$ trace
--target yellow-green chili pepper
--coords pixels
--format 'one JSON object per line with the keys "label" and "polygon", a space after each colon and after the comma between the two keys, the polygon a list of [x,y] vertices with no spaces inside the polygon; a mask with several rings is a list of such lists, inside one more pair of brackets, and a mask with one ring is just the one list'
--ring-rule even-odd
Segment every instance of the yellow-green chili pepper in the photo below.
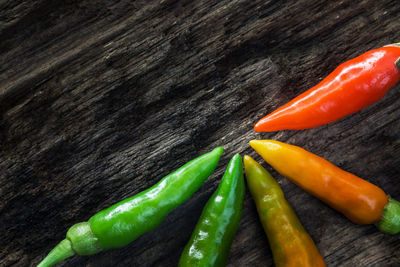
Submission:
{"label": "yellow-green chili pepper", "polygon": [[226,171],[217,189],[209,200],[204,208],[190,240],[184,249],[179,262],[179,267],[187,267],[224,266],[229,254],[229,250],[234,237],[237,231],[241,217],[245,187],[243,177],[243,168],[241,156],[237,153],[229,163]]}
{"label": "yellow-green chili pepper", "polygon": [[123,247],[131,242],[143,234],[155,228],[162,222],[166,215],[189,198],[203,183],[210,174],[214,171],[223,152],[223,147],[217,147],[212,151],[201,156],[191,161],[165,177],[152,187],[136,195],[126,199],[106,209],[99,212],[93,216],[86,222],[79,223],[72,226],[68,231],[65,239],[56,246],[37,267],[44,267],[51,266],[75,254],[84,255],[91,255],[107,249]]}
{"label": "yellow-green chili pepper", "polygon": [[249,190],[256,204],[259,216],[268,239],[272,251],[275,264],[278,267],[300,266],[305,267],[309,266],[311,267],[326,266],[323,259],[313,241],[304,228],[291,207],[285,198],[282,190],[274,178],[259,164],[250,157],[246,155],[244,158],[245,174]]}

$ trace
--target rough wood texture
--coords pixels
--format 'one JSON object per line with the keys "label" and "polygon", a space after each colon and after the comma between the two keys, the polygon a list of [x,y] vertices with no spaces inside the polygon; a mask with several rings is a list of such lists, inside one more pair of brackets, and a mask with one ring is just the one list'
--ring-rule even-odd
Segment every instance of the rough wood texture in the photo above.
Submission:
{"label": "rough wood texture", "polygon": [[[204,204],[215,189],[229,159],[236,152],[251,155],[262,161],[247,144],[252,138],[272,138],[298,145],[326,158],[337,165],[378,185],[395,198],[400,198],[400,111],[399,85],[392,89],[384,99],[363,111],[326,126],[304,131],[287,131],[259,134],[251,130],[254,123],[261,117],[317,83],[340,63],[370,49],[400,41],[400,3],[396,0],[332,1],[302,0],[176,1],[80,0],[1,0],[0,5],[0,251],[0,266],[35,266],[63,236],[72,223],[86,220],[94,213],[152,185],[165,175],[189,160],[219,145],[225,146],[225,152],[217,170],[188,202],[170,214],[159,228],[143,236],[125,248],[101,253],[95,256],[71,258],[58,266],[174,266],[193,229]],[[300,219],[315,241],[328,266],[396,266],[400,260],[400,241],[398,236],[389,236],[378,232],[374,226],[358,226],[290,183],[268,167],[279,181]],[[273,261],[252,200],[247,191],[241,225],[231,250],[228,266],[273,266]]]}

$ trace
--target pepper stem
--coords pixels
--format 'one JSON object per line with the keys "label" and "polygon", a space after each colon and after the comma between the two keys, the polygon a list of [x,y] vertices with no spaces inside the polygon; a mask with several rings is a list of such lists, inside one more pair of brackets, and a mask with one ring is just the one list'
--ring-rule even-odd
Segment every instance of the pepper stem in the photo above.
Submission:
{"label": "pepper stem", "polygon": [[72,244],[71,243],[68,239],[64,239],[52,250],[50,252],[37,266],[38,267],[49,267],[65,259],[74,255],[75,253],[72,248]]}
{"label": "pepper stem", "polygon": [[376,224],[377,228],[382,232],[393,235],[399,233],[400,231],[400,202],[394,199],[389,196],[389,200],[385,207],[384,208],[382,216],[380,220]]}
{"label": "pepper stem", "polygon": [[394,44],[385,45],[385,47],[391,46],[395,46],[400,47],[400,43],[392,43]]}
{"label": "pepper stem", "polygon": [[395,64],[398,70],[400,71],[400,56],[395,62]]}

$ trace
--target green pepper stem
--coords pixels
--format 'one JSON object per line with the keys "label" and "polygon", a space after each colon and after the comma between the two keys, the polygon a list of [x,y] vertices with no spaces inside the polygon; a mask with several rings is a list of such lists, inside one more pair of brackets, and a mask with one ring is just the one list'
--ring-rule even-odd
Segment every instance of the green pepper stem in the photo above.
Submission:
{"label": "green pepper stem", "polygon": [[400,71],[400,56],[395,62],[395,64],[399,71]]}
{"label": "green pepper stem", "polygon": [[393,235],[399,233],[400,231],[400,202],[394,199],[389,196],[389,200],[385,207],[384,208],[382,216],[380,220],[376,224],[377,227],[381,232]]}
{"label": "green pepper stem", "polygon": [[71,243],[68,239],[64,239],[52,250],[50,252],[46,257],[46,258],[41,261],[37,266],[38,267],[50,267],[63,260],[74,255],[75,253],[72,248],[72,244]]}
{"label": "green pepper stem", "polygon": [[383,47],[394,46],[400,47],[400,43],[393,43],[391,44],[386,45]]}

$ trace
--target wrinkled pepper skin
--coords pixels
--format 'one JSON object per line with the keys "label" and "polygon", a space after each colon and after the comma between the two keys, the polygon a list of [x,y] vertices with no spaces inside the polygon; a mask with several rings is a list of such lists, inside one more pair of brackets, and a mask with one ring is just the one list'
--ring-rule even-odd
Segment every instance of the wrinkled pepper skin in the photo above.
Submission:
{"label": "wrinkled pepper skin", "polygon": [[93,216],[86,222],[76,224],[70,228],[64,240],[50,252],[48,256],[38,265],[40,267],[51,266],[62,260],[75,254],[84,255],[91,255],[107,249],[123,247],[145,233],[157,227],[163,220],[167,214],[184,202],[200,187],[207,178],[214,171],[223,152],[223,147],[217,147],[212,151],[201,156],[187,163],[175,171],[163,178],[156,184],[150,188],[138,194],[113,205],[106,209],[99,212]]}
{"label": "wrinkled pepper skin", "polygon": [[261,119],[254,127],[255,131],[262,132],[268,132],[289,129],[306,129],[324,125],[356,112],[377,101],[383,97],[389,89],[399,82],[400,78],[400,43],[398,43],[372,50],[361,55],[342,64],[318,84],[312,88],[296,97],[288,103]]}
{"label": "wrinkled pepper skin", "polygon": [[274,178],[259,164],[250,157],[246,155],[244,159],[245,174],[248,187],[256,205],[259,216],[268,239],[272,251],[275,264],[278,267],[289,267],[293,266],[312,267],[326,266],[315,244],[304,228],[291,207],[285,198],[282,190]]}
{"label": "wrinkled pepper skin", "polygon": [[[308,192],[343,214],[354,223],[361,224],[376,224],[379,230],[386,233],[393,234],[400,232],[400,223],[399,202],[387,196],[383,190],[367,181],[341,169],[324,159],[299,147],[272,140],[251,140],[250,144],[263,158],[269,164],[281,174]],[[384,223],[384,227],[380,226]]]}
{"label": "wrinkled pepper skin", "polygon": [[231,244],[238,228],[242,213],[242,209],[245,189],[243,174],[243,170],[242,159],[238,153],[230,161],[226,171],[217,189],[208,201],[204,208],[188,244],[185,246],[179,262],[179,267],[187,267],[224,266],[228,257]]}

